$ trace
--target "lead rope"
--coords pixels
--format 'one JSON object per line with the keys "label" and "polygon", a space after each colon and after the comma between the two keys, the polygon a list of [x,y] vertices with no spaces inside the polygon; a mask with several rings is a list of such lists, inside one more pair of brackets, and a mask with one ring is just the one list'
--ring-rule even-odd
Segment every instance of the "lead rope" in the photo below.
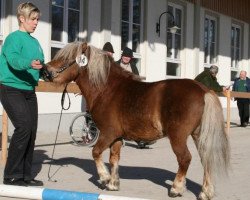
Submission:
{"label": "lead rope", "polygon": [[[52,161],[56,162],[56,160],[54,158],[55,148],[57,141],[59,130],[61,122],[62,114],[63,110],[67,110],[69,109],[71,104],[69,95],[67,91],[67,87],[68,85],[67,83],[63,91],[61,99],[61,109],[59,121],[58,125],[57,130],[55,141],[53,147],[52,155],[51,156],[51,160],[48,171],[48,181],[57,182],[57,180],[52,180],[52,178],[56,173],[58,170],[54,173],[51,176],[50,173],[52,162]],[[66,109],[64,106],[65,95],[66,93],[69,101],[68,107]]]}

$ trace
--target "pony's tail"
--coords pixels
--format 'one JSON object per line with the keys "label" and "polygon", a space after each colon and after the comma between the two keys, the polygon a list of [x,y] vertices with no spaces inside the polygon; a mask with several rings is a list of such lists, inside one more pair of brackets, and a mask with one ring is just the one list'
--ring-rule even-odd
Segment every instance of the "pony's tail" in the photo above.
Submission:
{"label": "pony's tail", "polygon": [[224,119],[222,108],[221,104],[218,97],[212,92],[207,92],[204,97],[205,103],[204,110],[202,118],[201,125],[200,135],[198,143],[198,149],[201,159],[202,164],[204,168],[210,175],[215,176],[221,174],[228,175],[228,170],[230,163],[230,149],[229,140],[225,130]]}

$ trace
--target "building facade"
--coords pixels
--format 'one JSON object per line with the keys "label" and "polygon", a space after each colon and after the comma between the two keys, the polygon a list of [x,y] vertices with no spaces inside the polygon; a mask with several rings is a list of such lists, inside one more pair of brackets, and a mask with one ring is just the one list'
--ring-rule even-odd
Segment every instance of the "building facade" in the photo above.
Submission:
{"label": "building facade", "polygon": [[[212,64],[219,65],[218,82],[223,85],[230,85],[240,70],[246,70],[250,75],[250,2],[245,0],[153,0],[43,0],[32,0],[31,2],[38,6],[42,13],[38,27],[34,35],[40,42],[43,48],[46,62],[50,61],[56,51],[70,42],[77,41],[85,41],[92,45],[101,48],[105,42],[111,42],[115,50],[114,59],[119,60],[123,47],[128,46],[133,50],[135,57],[134,61],[139,69],[141,76],[145,77],[145,81],[155,81],[172,78],[188,78],[192,79],[199,73]],[[6,36],[11,32],[19,28],[16,17],[16,9],[19,3],[25,1],[9,0],[1,0],[0,43],[2,45]],[[61,94],[38,93],[39,114],[57,113],[61,111],[60,102]],[[71,113],[80,112],[81,108],[81,98],[71,95],[71,107],[67,112]],[[178,28],[175,33],[170,32],[173,21]],[[160,30],[156,32],[157,23]],[[225,100],[221,99],[225,108]]]}

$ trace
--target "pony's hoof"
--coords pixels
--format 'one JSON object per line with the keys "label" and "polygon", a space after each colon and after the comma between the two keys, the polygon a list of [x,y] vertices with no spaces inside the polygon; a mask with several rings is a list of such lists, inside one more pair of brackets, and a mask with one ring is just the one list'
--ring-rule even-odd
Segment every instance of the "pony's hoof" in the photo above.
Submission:
{"label": "pony's hoof", "polygon": [[103,187],[106,187],[108,184],[110,180],[111,179],[102,179],[98,181]]}
{"label": "pony's hoof", "polygon": [[107,190],[112,191],[118,191],[119,189],[119,184],[112,184],[110,183],[106,185]]}
{"label": "pony's hoof", "polygon": [[199,197],[198,199],[201,200],[211,200],[214,196],[214,189],[213,185],[210,185],[206,187],[202,187],[202,191],[200,192]]}
{"label": "pony's hoof", "polygon": [[209,197],[203,192],[202,191],[199,195],[198,200],[211,200],[212,198],[213,197]]}
{"label": "pony's hoof", "polygon": [[172,187],[169,194],[169,197],[178,197],[182,196],[183,192],[182,193],[178,192],[177,191],[176,189]]}

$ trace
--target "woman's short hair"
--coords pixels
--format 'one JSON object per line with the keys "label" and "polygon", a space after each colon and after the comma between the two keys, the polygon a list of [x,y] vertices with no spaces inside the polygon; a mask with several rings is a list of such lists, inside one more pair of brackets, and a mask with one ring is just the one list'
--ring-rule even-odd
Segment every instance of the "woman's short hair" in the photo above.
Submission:
{"label": "woman's short hair", "polygon": [[26,18],[30,18],[32,14],[40,14],[40,10],[33,4],[29,2],[24,3],[19,4],[18,8],[17,6],[17,17],[19,25],[20,25],[21,21],[20,23],[20,16],[24,16]]}

